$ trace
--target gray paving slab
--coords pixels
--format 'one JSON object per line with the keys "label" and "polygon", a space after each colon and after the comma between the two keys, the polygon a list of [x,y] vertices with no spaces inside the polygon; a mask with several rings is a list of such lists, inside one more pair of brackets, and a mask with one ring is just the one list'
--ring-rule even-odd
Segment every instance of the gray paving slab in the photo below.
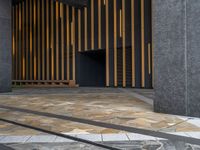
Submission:
{"label": "gray paving slab", "polygon": [[34,135],[36,136],[32,136],[25,142],[30,143],[50,143],[55,141],[56,137],[57,136],[45,135]]}
{"label": "gray paving slab", "polygon": [[170,134],[183,136],[188,137],[190,136],[186,133],[188,132],[171,132]]}
{"label": "gray paving slab", "polygon": [[192,124],[198,127],[200,127],[200,119],[196,118],[194,118],[187,121],[187,122]]}
{"label": "gray paving slab", "polygon": [[78,134],[77,137],[83,139],[91,141],[96,141],[101,142],[102,141],[102,137],[101,134]]}
{"label": "gray paving slab", "polygon": [[140,134],[132,133],[127,133],[128,138],[132,141],[143,141],[152,140],[156,140],[156,137],[148,136]]}
{"label": "gray paving slab", "polygon": [[200,132],[187,132],[185,133],[191,137],[195,138],[200,139]]}
{"label": "gray paving slab", "polygon": [[27,141],[31,136],[5,136],[4,138],[0,139],[0,143],[23,143]]}
{"label": "gray paving slab", "polygon": [[65,143],[77,142],[69,139],[68,139],[60,137],[56,137],[54,141],[56,143],[64,143],[67,142]]}
{"label": "gray paving slab", "polygon": [[104,142],[109,141],[129,141],[129,140],[126,134],[102,134],[102,137]]}

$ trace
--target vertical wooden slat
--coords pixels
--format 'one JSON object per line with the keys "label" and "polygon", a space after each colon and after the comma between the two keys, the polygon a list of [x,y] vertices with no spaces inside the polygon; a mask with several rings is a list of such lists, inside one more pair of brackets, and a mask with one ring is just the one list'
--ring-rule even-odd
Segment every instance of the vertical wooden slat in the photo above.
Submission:
{"label": "vertical wooden slat", "polygon": [[25,80],[25,70],[26,72],[25,67],[25,33],[24,35],[25,31],[25,9],[24,2],[22,2],[22,80]]}
{"label": "vertical wooden slat", "polygon": [[50,69],[49,64],[49,48],[50,50],[49,45],[49,0],[46,0],[46,79],[49,80],[49,67]]}
{"label": "vertical wooden slat", "polygon": [[67,57],[66,55],[67,61],[67,80],[70,80],[70,59],[69,55],[70,43],[70,36],[68,35],[70,35],[69,31],[70,33],[69,29],[69,25],[70,27],[69,22],[69,7],[70,6],[66,5],[66,28],[67,28],[66,32],[67,38],[66,37],[67,42],[66,40],[67,46]]}
{"label": "vertical wooden slat", "polygon": [[119,27],[120,25],[120,32],[119,30],[120,34],[119,32],[120,37],[122,37],[122,9],[120,9],[120,19],[119,17],[120,21],[118,22],[120,22]]}
{"label": "vertical wooden slat", "polygon": [[59,3],[60,2],[56,1],[56,80],[59,80]]}
{"label": "vertical wooden slat", "polygon": [[61,58],[62,63],[61,66],[62,70],[60,71],[62,71],[62,75],[60,76],[62,76],[62,80],[64,80],[64,17],[63,19],[64,15],[63,8],[63,3],[60,3],[60,10],[61,24],[61,54],[62,60]]}
{"label": "vertical wooden slat", "polygon": [[55,79],[54,74],[54,69],[55,71],[54,66],[54,0],[51,0],[51,80],[54,80]]}
{"label": "vertical wooden slat", "polygon": [[109,65],[109,0],[105,0],[105,4],[106,10],[105,8],[106,12],[106,86],[107,86],[111,85],[108,83],[110,82],[109,73],[110,68]]}
{"label": "vertical wooden slat", "polygon": [[94,50],[94,0],[91,0],[91,49]]}
{"label": "vertical wooden slat", "polygon": [[118,83],[117,78],[117,1],[116,0],[112,1],[114,2],[114,13],[113,11],[114,15],[114,86],[118,86],[117,81]]}
{"label": "vertical wooden slat", "polygon": [[125,44],[126,40],[126,36],[125,38],[126,35],[125,28],[126,23],[124,22],[126,21],[125,18],[125,0],[122,0],[122,38],[123,52],[123,87],[126,87],[126,42]]}
{"label": "vertical wooden slat", "polygon": [[152,44],[148,43],[148,70],[150,72],[148,72],[150,76],[151,72],[151,45]]}
{"label": "vertical wooden slat", "polygon": [[88,48],[88,30],[87,32],[88,28],[88,25],[87,20],[88,22],[87,16],[88,18],[87,14],[88,15],[87,11],[87,7],[85,7],[84,10],[84,39],[85,41],[84,42],[85,50],[89,49]]}
{"label": "vertical wooden slat", "polygon": [[19,18],[18,12],[19,14],[18,10],[19,12],[18,8],[18,4],[16,7],[16,11],[15,9],[16,13],[15,11],[16,17],[16,31],[15,29],[16,33],[15,35],[16,37],[16,45],[15,60],[15,71],[16,69],[15,76],[16,81],[18,78],[18,47],[19,43],[18,39],[18,35],[19,27],[18,29],[19,24],[18,23],[19,19],[18,16]]}
{"label": "vertical wooden slat", "polygon": [[34,13],[33,11],[34,15],[34,80],[36,80],[37,76],[37,62],[36,49],[37,51],[36,46],[36,39],[37,41],[36,34],[36,14],[37,16],[36,11],[36,0],[34,0],[33,9]]}
{"label": "vertical wooden slat", "polygon": [[81,27],[81,9],[78,9],[78,50],[80,53],[81,49],[81,32],[82,34]]}
{"label": "vertical wooden slat", "polygon": [[41,7],[42,13],[42,80],[45,80],[45,0],[42,0],[42,9]]}
{"label": "vertical wooden slat", "polygon": [[[102,46],[101,42],[102,44],[101,40],[102,36],[101,31],[101,21],[102,23],[101,18],[102,20],[101,15],[101,2],[102,4],[101,0],[98,0],[98,48],[101,49],[102,47]],[[116,0],[114,0],[114,1],[115,1]]]}
{"label": "vertical wooden slat", "polygon": [[33,66],[33,62],[32,57],[33,59],[32,54],[33,43],[32,34],[32,0],[30,0],[30,9],[29,7],[30,13],[30,17],[29,15],[30,23],[30,80],[34,79],[32,78],[33,76],[33,69],[32,64]]}
{"label": "vertical wooden slat", "polygon": [[75,27],[76,24],[75,19],[75,9],[76,8],[72,7],[72,26],[73,24],[72,29],[72,42],[73,40],[72,44],[73,42],[72,46],[73,48],[72,57],[73,63],[72,61],[73,65],[73,69],[72,67],[73,71],[73,76],[72,80],[76,81],[75,80],[75,64],[76,66],[75,61],[75,43],[76,45],[75,41],[76,37],[75,39],[75,34],[76,30]]}
{"label": "vertical wooden slat", "polygon": [[38,40],[38,44],[37,48],[38,54],[38,68],[37,66],[38,70],[38,80],[41,80],[41,29],[40,24],[41,26],[41,20],[40,22],[41,18],[40,15],[41,17],[40,9],[41,11],[41,5],[40,4],[41,0],[38,0],[37,7],[37,19],[38,33],[38,38],[37,36]]}
{"label": "vertical wooden slat", "polygon": [[21,60],[22,56],[21,58],[22,48],[22,40],[21,36],[22,30],[22,14],[21,10],[22,6],[21,8],[21,2],[19,5],[19,23],[18,21],[19,25],[18,28],[19,26],[19,45],[18,54],[18,58],[19,62],[18,60],[19,71],[18,69],[19,73],[19,80],[23,79],[22,78],[22,58]]}
{"label": "vertical wooden slat", "polygon": [[142,78],[141,86],[144,87],[145,87],[145,49],[144,34],[144,0],[141,0],[141,76],[142,74],[141,80]]}
{"label": "vertical wooden slat", "polygon": [[26,2],[26,80],[28,80],[29,76],[28,77],[29,72],[28,74],[29,70],[28,72],[29,66],[29,36],[28,38],[29,34],[28,35],[29,31],[29,18],[28,11],[29,13],[28,6],[28,0]]}
{"label": "vertical wooden slat", "polygon": [[132,87],[135,87],[135,11],[134,13],[135,9],[135,3],[134,5],[135,1],[136,0],[131,0],[131,24],[132,30],[131,35],[132,33]]}

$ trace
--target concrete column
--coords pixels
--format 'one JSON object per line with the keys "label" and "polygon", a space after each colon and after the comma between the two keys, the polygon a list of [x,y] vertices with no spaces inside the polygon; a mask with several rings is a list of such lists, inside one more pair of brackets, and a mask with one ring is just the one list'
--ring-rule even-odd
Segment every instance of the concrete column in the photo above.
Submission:
{"label": "concrete column", "polygon": [[168,113],[181,115],[194,116],[200,117],[200,0],[153,0],[152,4],[153,14],[153,34],[154,52],[155,74],[155,97],[154,108],[156,112]]}
{"label": "concrete column", "polygon": [[11,91],[11,72],[12,62],[11,56],[12,52],[11,48],[12,46],[11,33],[11,0],[0,0],[0,92],[7,92]]}

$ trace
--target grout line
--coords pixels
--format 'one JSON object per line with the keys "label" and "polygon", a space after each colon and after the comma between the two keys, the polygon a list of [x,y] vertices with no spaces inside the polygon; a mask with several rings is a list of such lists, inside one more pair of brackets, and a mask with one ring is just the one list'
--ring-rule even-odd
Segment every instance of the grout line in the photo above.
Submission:
{"label": "grout line", "polygon": [[131,141],[127,133],[125,133],[129,141]]}

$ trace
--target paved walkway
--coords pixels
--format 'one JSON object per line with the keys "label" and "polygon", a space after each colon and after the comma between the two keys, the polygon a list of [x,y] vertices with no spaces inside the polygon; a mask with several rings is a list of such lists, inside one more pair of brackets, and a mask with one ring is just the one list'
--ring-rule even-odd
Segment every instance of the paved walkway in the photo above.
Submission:
{"label": "paved walkway", "polygon": [[[51,113],[71,116],[115,124],[122,125],[163,132],[196,138],[200,138],[200,119],[196,118],[178,116],[155,113],[153,112],[152,101],[154,94],[152,90],[123,89],[101,88],[76,88],[72,89],[66,88],[52,88],[48,89],[44,88],[37,89],[28,88],[24,89],[14,89],[12,93],[0,94],[0,105],[4,105]],[[77,137],[99,142],[122,141],[155,141],[160,140],[158,138],[135,134],[109,129],[71,122],[69,121],[65,121],[53,118],[50,118],[17,112],[12,112],[8,110],[0,109],[0,117],[16,121],[50,130],[67,134],[73,135]],[[38,132],[2,122],[0,122],[0,143],[31,143],[72,142],[72,141],[49,135]]]}

